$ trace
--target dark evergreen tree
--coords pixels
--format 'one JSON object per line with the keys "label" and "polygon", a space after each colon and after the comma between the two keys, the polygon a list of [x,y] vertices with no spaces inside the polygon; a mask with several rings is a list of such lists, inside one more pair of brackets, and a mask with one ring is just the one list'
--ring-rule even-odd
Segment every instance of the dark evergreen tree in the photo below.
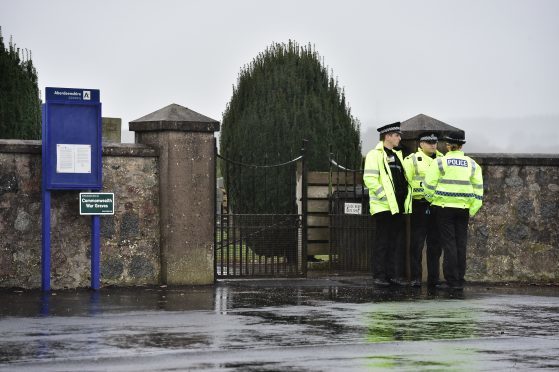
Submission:
{"label": "dark evergreen tree", "polygon": [[[350,167],[358,167],[362,158],[359,125],[346,103],[344,92],[323,64],[319,55],[311,45],[304,47],[293,41],[286,43],[274,43],[241,70],[230,101],[223,115],[220,143],[220,154],[226,158],[250,164],[271,164],[284,162],[298,155],[304,138],[309,140],[308,169],[318,171],[328,170],[328,156],[330,149]],[[239,174],[240,167],[232,167],[227,181],[230,204],[237,213],[250,212],[254,213],[287,212],[292,211],[295,199],[293,185],[289,184],[288,170],[277,170],[273,181],[266,184],[259,183],[251,190],[250,174]],[[281,203],[269,202],[264,195],[264,187],[268,195],[278,195]]]}
{"label": "dark evergreen tree", "polygon": [[31,52],[26,49],[21,51],[11,40],[7,49],[4,43],[0,27],[0,138],[11,139],[41,139],[41,104],[39,96],[37,73],[32,61]]}

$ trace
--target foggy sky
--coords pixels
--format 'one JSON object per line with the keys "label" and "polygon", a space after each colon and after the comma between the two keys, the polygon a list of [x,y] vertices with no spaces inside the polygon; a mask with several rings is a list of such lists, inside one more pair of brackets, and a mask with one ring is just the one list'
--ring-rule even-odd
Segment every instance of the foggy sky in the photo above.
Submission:
{"label": "foggy sky", "polygon": [[[100,89],[104,116],[122,118],[126,130],[129,122],[172,103],[176,103],[220,121],[240,69],[273,42],[286,42],[291,39],[303,44],[312,43],[344,88],[353,115],[361,121],[364,147],[379,139],[374,128],[393,121],[402,121],[421,113],[428,115],[465,130],[470,152],[559,152],[559,1],[550,0],[416,1],[184,1],[28,1],[0,0],[0,23],[6,44],[11,34],[18,46],[32,50],[42,93],[46,86]],[[124,132],[124,141],[130,141],[132,137]]]}

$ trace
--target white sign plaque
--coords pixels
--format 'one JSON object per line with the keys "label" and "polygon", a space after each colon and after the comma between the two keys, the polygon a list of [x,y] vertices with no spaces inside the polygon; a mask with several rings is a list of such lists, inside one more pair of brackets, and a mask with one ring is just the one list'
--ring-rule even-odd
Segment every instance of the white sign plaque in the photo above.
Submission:
{"label": "white sign plaque", "polygon": [[91,145],[60,144],[57,144],[56,169],[57,173],[91,173]]}
{"label": "white sign plaque", "polygon": [[346,202],[345,204],[344,202],[344,213],[347,214],[355,214],[359,215],[362,214],[362,204],[360,203],[350,203]]}

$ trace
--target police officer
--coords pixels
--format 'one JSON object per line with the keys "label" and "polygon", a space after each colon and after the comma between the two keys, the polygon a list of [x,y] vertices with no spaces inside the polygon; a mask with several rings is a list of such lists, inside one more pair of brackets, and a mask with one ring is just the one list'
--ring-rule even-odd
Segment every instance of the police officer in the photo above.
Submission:
{"label": "police officer", "polygon": [[462,133],[445,138],[448,151],[444,157],[434,160],[426,172],[424,184],[426,200],[430,200],[435,211],[440,235],[440,243],[444,252],[443,271],[446,282],[446,287],[452,290],[463,290],[464,278],[466,268],[466,254],[469,217],[475,215],[482,205],[483,191],[482,169],[473,159],[463,154],[462,145],[466,142]]}
{"label": "police officer", "polygon": [[376,130],[380,133],[380,141],[375,148],[368,153],[366,157],[363,180],[369,191],[370,207],[370,213],[375,217],[376,225],[376,240],[373,252],[373,271],[374,283],[379,286],[387,286],[391,283],[401,285],[406,284],[403,280],[404,274],[404,266],[395,262],[401,262],[404,255],[404,241],[405,231],[403,214],[411,212],[411,194],[409,185],[406,179],[402,164],[403,160],[402,152],[396,149],[401,140],[400,121],[380,127]]}
{"label": "police officer", "polygon": [[439,274],[439,264],[441,253],[441,248],[439,242],[437,226],[433,212],[429,206],[429,202],[425,200],[423,184],[426,170],[435,158],[444,156],[437,149],[438,137],[433,133],[423,133],[418,137],[419,145],[418,151],[409,155],[405,158],[403,163],[407,178],[411,186],[413,199],[412,204],[410,250],[410,261],[411,285],[415,287],[421,287],[422,267],[422,255],[425,242],[427,239],[427,252],[428,286],[434,286],[438,284]]}

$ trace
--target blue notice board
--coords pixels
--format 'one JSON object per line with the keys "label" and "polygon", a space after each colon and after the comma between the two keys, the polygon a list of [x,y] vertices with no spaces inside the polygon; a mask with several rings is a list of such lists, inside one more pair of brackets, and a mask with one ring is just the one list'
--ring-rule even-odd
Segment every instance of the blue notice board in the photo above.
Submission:
{"label": "blue notice board", "polygon": [[43,162],[42,169],[44,173],[43,179],[46,190],[68,190],[83,189],[100,190],[102,186],[102,136],[100,90],[92,89],[58,88],[46,87],[46,102],[43,106],[43,115],[42,156]]}

